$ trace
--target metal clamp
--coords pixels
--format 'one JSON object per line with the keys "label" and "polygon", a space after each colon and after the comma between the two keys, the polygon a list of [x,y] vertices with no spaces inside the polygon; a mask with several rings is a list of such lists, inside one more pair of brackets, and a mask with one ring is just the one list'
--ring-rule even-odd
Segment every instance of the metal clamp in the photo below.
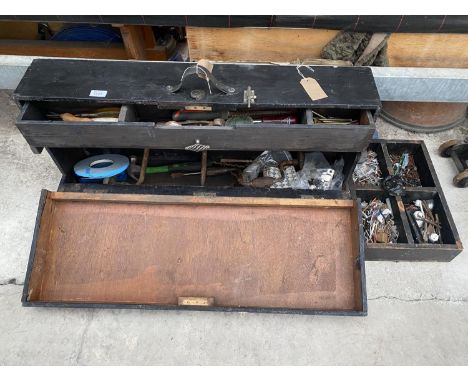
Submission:
{"label": "metal clamp", "polygon": [[170,85],[166,86],[166,88],[169,92],[174,93],[181,89],[185,78],[192,75],[197,75],[202,74],[205,78],[208,84],[209,89],[211,94],[210,81],[215,88],[226,94],[230,95],[235,93],[235,88],[228,86],[224,84],[215,77],[211,72],[199,65],[195,65],[186,68],[181,77],[180,83],[174,86]]}
{"label": "metal clamp", "polygon": [[251,104],[255,103],[255,99],[257,98],[255,94],[255,91],[250,87],[252,86],[248,86],[247,90],[244,90],[244,103],[247,103],[248,108],[250,108]]}

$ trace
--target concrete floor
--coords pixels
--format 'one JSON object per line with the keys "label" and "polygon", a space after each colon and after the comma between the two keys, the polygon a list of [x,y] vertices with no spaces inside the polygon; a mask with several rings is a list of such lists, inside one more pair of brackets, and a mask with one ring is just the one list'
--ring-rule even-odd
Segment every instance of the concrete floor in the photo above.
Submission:
{"label": "concrete floor", "polygon": [[[0,92],[0,345],[0,364],[13,365],[106,365],[249,364],[269,365],[290,364],[348,365],[415,364],[430,364],[443,365],[468,363],[468,258],[466,251],[450,263],[407,263],[367,262],[367,287],[369,302],[369,317],[361,318],[228,313],[176,312],[129,310],[103,310],[23,308],[20,301],[35,220],[40,189],[56,190],[60,175],[47,154],[34,155],[13,124],[18,111],[8,92]],[[378,128],[383,138],[425,139],[463,243],[468,247],[468,190],[454,188],[451,182],[455,169],[452,161],[438,157],[437,148],[440,143],[468,132],[466,127],[433,135],[410,134],[379,121]]]}

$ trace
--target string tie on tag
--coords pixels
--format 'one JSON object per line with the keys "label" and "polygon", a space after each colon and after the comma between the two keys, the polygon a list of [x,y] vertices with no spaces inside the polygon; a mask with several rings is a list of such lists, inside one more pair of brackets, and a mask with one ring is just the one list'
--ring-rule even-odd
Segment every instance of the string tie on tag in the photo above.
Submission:
{"label": "string tie on tag", "polygon": [[305,65],[301,64],[297,66],[296,65],[296,69],[299,75],[304,79],[306,78],[302,73],[300,70],[301,67],[304,67],[308,69],[313,72],[314,72],[314,69],[308,65]]}

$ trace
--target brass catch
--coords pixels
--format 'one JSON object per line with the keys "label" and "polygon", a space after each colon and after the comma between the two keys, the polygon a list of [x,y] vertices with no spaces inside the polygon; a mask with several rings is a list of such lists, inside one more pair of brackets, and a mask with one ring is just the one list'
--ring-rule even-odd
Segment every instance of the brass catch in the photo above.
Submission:
{"label": "brass catch", "polygon": [[214,304],[214,298],[212,297],[179,297],[178,300],[178,305],[189,306],[213,306]]}

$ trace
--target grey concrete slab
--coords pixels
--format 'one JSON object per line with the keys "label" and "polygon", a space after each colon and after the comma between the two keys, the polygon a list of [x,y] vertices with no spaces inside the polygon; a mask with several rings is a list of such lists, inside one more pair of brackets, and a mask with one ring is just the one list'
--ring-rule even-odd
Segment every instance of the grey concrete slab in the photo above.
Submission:
{"label": "grey concrete slab", "polygon": [[38,155],[33,154],[25,140],[15,127],[14,122],[18,113],[18,109],[9,93],[0,91],[0,227],[0,283],[13,278],[20,280],[24,279],[24,270],[27,264],[27,258],[25,254],[29,252],[35,222],[33,217],[37,208],[41,188],[56,189],[60,178],[60,174],[50,157],[45,153]]}
{"label": "grey concrete slab", "polygon": [[[17,109],[8,92],[0,92],[0,345],[0,364],[106,365],[123,364],[151,365],[162,364],[445,364],[468,364],[468,261],[466,250],[450,263],[400,263],[366,262],[370,316],[363,318],[228,313],[168,312],[129,310],[98,310],[23,308],[20,301],[39,195],[41,188],[56,189],[60,176],[47,154],[34,155],[14,125]],[[439,144],[451,138],[458,138],[467,133],[467,126],[432,135],[413,134],[396,128],[378,120],[378,128],[383,138],[425,139],[463,242],[468,247],[468,190],[453,187],[451,181],[456,172],[451,160],[440,158],[436,152]]]}
{"label": "grey concrete slab", "polygon": [[20,293],[17,286],[7,286],[0,289],[0,305],[9,308],[0,310],[0,321],[2,325],[0,363],[34,365],[41,364],[64,365],[88,364],[111,365],[181,365],[222,365],[226,364],[247,365],[279,365],[283,364],[306,365],[349,365],[358,364],[373,365],[396,364],[408,365],[415,364],[455,365],[468,363],[468,304],[434,301],[403,302],[396,300],[370,300],[371,313],[368,318],[324,317],[285,315],[197,312],[164,312],[124,310],[100,310],[23,308],[18,304]]}
{"label": "grey concrete slab", "polygon": [[20,56],[0,55],[0,89],[9,89],[11,90],[16,88],[32,61],[36,57],[32,56]]}

